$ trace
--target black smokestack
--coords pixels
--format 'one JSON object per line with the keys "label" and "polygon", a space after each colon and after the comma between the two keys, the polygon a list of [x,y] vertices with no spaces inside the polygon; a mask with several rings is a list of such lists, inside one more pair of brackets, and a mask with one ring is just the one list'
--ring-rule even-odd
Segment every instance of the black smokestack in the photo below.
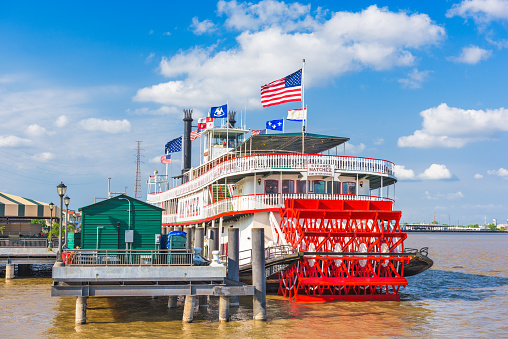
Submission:
{"label": "black smokestack", "polygon": [[229,128],[235,128],[236,121],[235,119],[237,112],[235,111],[229,111],[228,116],[229,124]]}
{"label": "black smokestack", "polygon": [[183,150],[184,152],[183,173],[191,169],[191,142],[190,137],[192,125],[192,115],[193,109],[185,109],[184,112],[184,145]]}

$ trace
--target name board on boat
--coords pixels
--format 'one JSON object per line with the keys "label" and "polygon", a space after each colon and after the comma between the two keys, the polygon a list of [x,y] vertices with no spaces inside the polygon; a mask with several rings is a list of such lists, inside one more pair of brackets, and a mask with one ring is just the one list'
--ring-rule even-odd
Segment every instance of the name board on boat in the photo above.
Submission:
{"label": "name board on boat", "polygon": [[203,192],[199,192],[184,198],[179,199],[178,204],[178,208],[177,221],[192,220],[201,218],[203,209]]}
{"label": "name board on boat", "polygon": [[333,176],[334,172],[334,169],[332,165],[320,164],[308,164],[307,171],[307,175],[310,176]]}

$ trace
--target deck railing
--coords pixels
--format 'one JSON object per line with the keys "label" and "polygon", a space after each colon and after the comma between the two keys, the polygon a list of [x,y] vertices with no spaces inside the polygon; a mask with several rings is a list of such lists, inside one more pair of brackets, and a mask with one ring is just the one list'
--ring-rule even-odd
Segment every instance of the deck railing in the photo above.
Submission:
{"label": "deck railing", "polygon": [[394,176],[394,163],[385,160],[359,157],[324,155],[280,154],[257,154],[255,155],[234,158],[223,161],[202,174],[199,174],[204,170],[205,165],[192,170],[190,176],[191,180],[183,184],[161,193],[155,194],[149,194],[147,200],[151,203],[158,203],[179,197],[190,193],[204,187],[217,180],[234,174],[249,173],[258,171],[275,170],[287,170],[306,171],[309,164],[314,165],[328,165],[343,172],[361,172],[369,174],[373,174],[389,176]]}
{"label": "deck railing", "polygon": [[[351,200],[374,201],[393,201],[391,198],[366,195],[335,194],[327,193],[274,193],[272,194],[255,194],[230,197],[205,206],[199,220],[208,219],[224,213],[235,212],[244,212],[256,210],[276,209],[284,206],[285,199],[309,199],[332,200]],[[162,219],[162,223],[167,224],[196,220],[196,217],[182,218],[178,218],[178,214],[163,214]]]}
{"label": "deck railing", "polygon": [[0,247],[26,248],[44,248],[48,247],[48,240],[44,238],[35,239],[33,238],[29,238],[23,239],[23,238],[18,240],[6,239],[0,239]]}
{"label": "deck railing", "polygon": [[92,250],[80,249],[74,250],[67,249],[63,251],[64,262],[68,266],[193,266],[193,251],[181,250],[129,250],[107,249]]}

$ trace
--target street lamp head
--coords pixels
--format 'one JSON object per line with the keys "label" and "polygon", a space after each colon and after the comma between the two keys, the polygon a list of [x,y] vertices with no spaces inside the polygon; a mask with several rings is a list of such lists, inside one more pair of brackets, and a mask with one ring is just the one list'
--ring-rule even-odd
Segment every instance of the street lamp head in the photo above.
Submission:
{"label": "street lamp head", "polygon": [[53,211],[54,208],[54,204],[51,202],[49,205],[50,210]]}
{"label": "street lamp head", "polygon": [[67,196],[65,196],[64,201],[65,205],[68,206],[70,202],[70,198]]}
{"label": "street lamp head", "polygon": [[65,194],[67,186],[62,183],[64,182],[61,182],[57,187],[58,195],[62,198]]}

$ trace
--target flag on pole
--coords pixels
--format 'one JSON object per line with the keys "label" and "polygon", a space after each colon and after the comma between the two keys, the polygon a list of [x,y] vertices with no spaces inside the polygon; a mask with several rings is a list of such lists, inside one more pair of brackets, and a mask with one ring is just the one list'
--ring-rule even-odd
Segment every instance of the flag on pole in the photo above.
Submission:
{"label": "flag on pole", "polygon": [[307,108],[303,108],[305,109],[298,109],[288,110],[288,113],[287,120],[295,121],[299,121],[306,120],[307,118]]}
{"label": "flag on pole", "polygon": [[264,130],[251,130],[251,136],[260,135],[266,134],[266,129]]}
{"label": "flag on pole", "polygon": [[181,136],[168,142],[165,146],[165,152],[166,154],[176,152],[178,152],[182,150],[182,138]]}
{"label": "flag on pole", "polygon": [[197,138],[201,136],[201,132],[198,131],[200,130],[195,130],[190,133],[190,140],[193,141]]}
{"label": "flag on pole", "polygon": [[161,156],[161,163],[166,164],[172,163],[171,162],[171,154],[169,154]]}
{"label": "flag on pole", "polygon": [[266,124],[266,129],[281,131],[283,131],[284,120],[282,119],[278,119],[280,120],[275,120],[267,121]]}
{"label": "flag on pole", "polygon": [[261,101],[263,108],[288,102],[301,101],[302,99],[302,68],[292,74],[272,82],[261,87]]}
{"label": "flag on pole", "polygon": [[216,107],[212,107],[211,110],[210,117],[213,118],[226,118],[227,116],[227,104],[224,105]]}
{"label": "flag on pole", "polygon": [[198,121],[198,129],[203,130],[201,129],[206,129],[213,128],[213,118],[209,117],[205,117],[207,118],[200,118]]}

